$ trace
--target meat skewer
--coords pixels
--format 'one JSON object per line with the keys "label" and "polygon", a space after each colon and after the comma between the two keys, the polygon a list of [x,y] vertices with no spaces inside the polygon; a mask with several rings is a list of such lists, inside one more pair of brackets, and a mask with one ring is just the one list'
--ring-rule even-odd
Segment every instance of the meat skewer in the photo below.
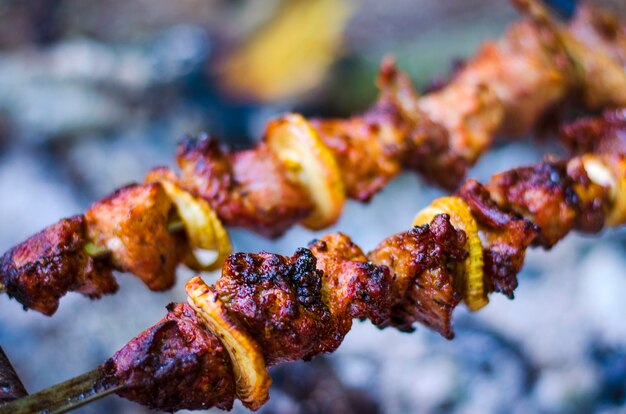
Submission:
{"label": "meat skewer", "polygon": [[[486,306],[490,292],[500,292],[512,298],[528,246],[551,247],[572,230],[594,233],[606,226],[626,225],[626,144],[610,153],[587,153],[564,161],[550,160],[496,174],[484,185],[474,180],[467,180],[454,196],[440,198],[418,213],[410,230],[387,237],[367,255],[343,233],[329,234],[298,250],[290,257],[264,252],[255,254],[237,253],[229,256],[216,283],[210,287],[198,276],[187,282],[188,303],[168,305],[168,315],[155,325],[137,336],[96,370],[81,377],[81,386],[70,382],[44,391],[46,396],[54,395],[54,404],[85,392],[91,399],[114,391],[121,396],[159,410],[204,409],[212,406],[230,410],[235,398],[254,411],[267,402],[270,379],[267,368],[282,362],[311,358],[321,353],[334,352],[351,328],[353,319],[368,319],[379,328],[393,327],[409,333],[417,322],[449,339],[453,339],[452,312],[462,300],[472,311]],[[0,409],[0,413],[30,413],[47,407],[36,394]]]}
{"label": "meat skewer", "polygon": [[12,365],[12,364],[2,348],[0,346],[0,406],[14,400],[24,397],[28,394],[18,375]]}
{"label": "meat skewer", "polygon": [[263,141],[251,150],[225,151],[214,139],[184,140],[177,152],[180,174],[161,167],[150,172],[145,184],[130,185],[93,204],[85,214],[61,220],[6,252],[0,260],[0,288],[27,308],[51,315],[56,311],[61,297],[71,290],[93,298],[116,292],[118,286],[111,271],[117,270],[136,274],[151,290],[165,290],[174,284],[176,266],[181,263],[197,271],[218,269],[231,249],[224,225],[245,227],[274,238],[299,221],[311,229],[322,229],[337,221],[346,197],[367,201],[403,169],[417,170],[428,179],[450,189],[455,188],[469,166],[488,148],[496,133],[519,134],[529,130],[544,114],[567,101],[578,100],[586,107],[626,106],[626,74],[621,52],[624,47],[624,31],[614,30],[612,38],[589,35],[606,27],[596,21],[583,31],[585,16],[576,19],[575,31],[554,21],[537,3],[516,1],[529,17],[513,25],[502,40],[485,44],[479,53],[442,89],[419,98],[407,77],[388,59],[383,63],[378,81],[382,94],[372,109],[348,119],[307,119],[290,114],[269,124]]}

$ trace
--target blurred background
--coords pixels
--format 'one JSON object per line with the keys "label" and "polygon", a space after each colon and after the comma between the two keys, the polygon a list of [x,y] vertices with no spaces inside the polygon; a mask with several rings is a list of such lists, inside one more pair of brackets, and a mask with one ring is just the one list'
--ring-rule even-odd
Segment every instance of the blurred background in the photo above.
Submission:
{"label": "blurred background", "polygon": [[[287,110],[326,116],[343,116],[367,108],[376,96],[374,80],[382,56],[392,53],[421,89],[445,79],[458,60],[471,55],[484,39],[499,37],[517,14],[502,0],[397,0],[393,2],[326,0],[177,0],[0,0],[0,252],[60,218],[83,212],[93,200],[128,182],[141,181],[149,167],[174,164],[175,145],[182,135],[207,131],[234,146],[247,146],[259,138],[268,119]],[[610,230],[597,237],[570,236],[550,252],[530,251],[514,301],[493,295],[491,305],[475,315],[456,310],[456,340],[448,341],[422,328],[410,335],[357,323],[336,354],[275,368],[271,400],[260,412],[282,414],[337,413],[626,413],[626,231]],[[137,279],[120,274],[120,293],[95,302],[70,293],[52,319],[23,309],[5,296],[0,297],[0,344],[13,362],[28,390],[33,392],[96,367],[135,335],[164,316],[166,303],[184,301],[184,284],[190,273],[181,269],[178,286],[166,293],[149,293]],[[332,229],[346,232],[367,251],[387,235],[405,230],[416,212],[442,193],[412,175],[401,175],[368,205],[349,202],[342,219]],[[495,172],[537,160],[560,149],[552,141],[525,140],[498,144],[470,173],[482,179]],[[241,229],[231,231],[235,250],[252,251],[266,250],[288,254],[317,235],[298,227],[274,243]],[[150,411],[113,395],[83,409],[82,413],[145,413]],[[622,0],[603,2],[617,11]],[[246,412],[239,403],[233,411]]]}

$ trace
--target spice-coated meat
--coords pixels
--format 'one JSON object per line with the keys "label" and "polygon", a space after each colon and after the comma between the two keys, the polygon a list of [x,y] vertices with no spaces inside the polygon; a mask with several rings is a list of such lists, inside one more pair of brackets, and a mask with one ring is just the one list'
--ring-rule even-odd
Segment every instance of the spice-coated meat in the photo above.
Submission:
{"label": "spice-coated meat", "polygon": [[579,154],[587,152],[610,153],[626,152],[626,108],[607,110],[601,116],[585,118],[580,119],[562,126],[560,130],[560,135],[561,141],[575,153]]}
{"label": "spice-coated meat", "polygon": [[487,189],[477,181],[471,179],[466,181],[459,191],[459,195],[465,200],[481,229],[483,243],[484,271],[484,280],[488,291],[494,291],[502,293],[513,299],[513,292],[518,286],[517,276],[523,264],[527,247],[532,243],[538,233],[538,228],[530,221],[518,215],[504,210],[495,203]]}
{"label": "spice-coated meat", "polygon": [[307,358],[322,352],[331,352],[339,345],[343,337],[337,330],[330,312],[321,299],[321,284],[322,272],[316,269],[316,259],[308,249],[299,249],[292,258],[268,253],[250,254],[239,253],[231,255],[226,261],[222,270],[222,276],[215,285],[219,297],[228,309],[230,314],[240,320],[245,328],[258,342],[269,365],[286,360]]}
{"label": "spice-coated meat", "polygon": [[219,339],[200,325],[192,308],[186,304],[170,305],[168,314],[158,323],[135,338],[106,362],[102,366],[108,377],[122,382],[127,386],[119,395],[149,407],[165,411],[175,411],[183,407],[190,409],[207,409],[212,406],[228,410],[232,408],[235,384],[230,360]]}
{"label": "spice-coated meat", "polygon": [[[401,155],[403,151],[401,144],[404,133],[400,130],[404,125],[395,125],[402,122],[398,115],[392,112],[386,112],[374,109],[360,117],[356,117],[345,120],[313,120],[312,124],[335,157],[341,169],[342,177],[348,197],[361,201],[368,201],[402,170]],[[379,142],[377,138],[383,139],[396,140],[387,144]]]}
{"label": "spice-coated meat", "polygon": [[346,235],[342,233],[332,233],[311,242],[308,247],[317,259],[317,267],[322,273],[322,299],[327,305],[339,327],[340,332],[345,336],[352,324],[352,319],[368,319],[378,325],[382,325],[388,321],[390,305],[390,292],[392,284],[392,275],[387,267],[370,262],[362,250]]}
{"label": "spice-coated meat", "polygon": [[[563,99],[576,81],[572,65],[554,33],[529,21],[516,24],[509,28],[503,39],[497,42],[490,41],[485,44],[475,58],[470,60],[454,79],[448,88],[459,90],[458,96],[466,85],[483,85],[489,88],[497,98],[498,103],[484,104],[482,111],[494,111],[493,107],[501,107],[501,129],[510,134],[519,135],[529,130],[544,115]],[[451,116],[456,116],[454,111],[449,111]]]}
{"label": "spice-coated meat", "polygon": [[[315,119],[310,122],[337,160],[348,197],[362,201],[368,201],[402,170],[404,160],[408,157],[409,143],[407,139],[419,116],[416,104],[418,98],[411,82],[405,75],[397,70],[392,59],[385,59],[381,67],[378,79],[381,95],[376,104],[365,113],[345,119]],[[428,154],[434,158],[435,153]]]}
{"label": "spice-coated meat", "polygon": [[177,160],[181,171],[180,183],[182,187],[207,199],[222,221],[229,226],[250,228],[269,237],[276,237],[311,213],[312,206],[303,188],[289,177],[279,160],[262,144],[252,149],[230,152],[224,151],[216,140],[206,137],[198,139],[185,139],[178,148]]}
{"label": "spice-coated meat", "polygon": [[125,186],[108,197],[93,204],[85,214],[89,239],[97,246],[106,249],[111,252],[110,260],[117,270],[134,273],[152,290],[163,290],[169,288],[174,284],[176,267],[191,251],[183,233],[177,232],[170,232],[169,223],[174,207],[172,202],[159,183]]}
{"label": "spice-coated meat", "polygon": [[499,206],[506,210],[514,212],[532,221],[539,229],[540,233],[536,241],[542,245],[549,248],[553,245],[573,228],[576,217],[577,196],[573,189],[571,178],[567,175],[565,163],[543,162],[530,167],[515,169],[493,176],[487,188]]}
{"label": "spice-coated meat", "polygon": [[[92,259],[75,262],[74,274],[91,275],[90,287],[62,282],[36,282],[65,287],[51,294],[51,304],[27,295],[35,295],[29,278],[19,278],[9,256],[0,272],[10,293],[26,306],[50,313],[56,309],[56,301],[65,291],[82,287],[84,293],[94,296],[114,290],[109,273],[112,268],[137,274],[152,290],[163,290],[173,285],[176,265],[183,262],[193,268],[202,268],[189,255],[204,240],[206,245],[224,245],[227,236],[220,224],[245,227],[271,237],[279,236],[296,223],[324,227],[338,218],[346,195],[361,200],[368,200],[403,169],[413,170],[449,189],[456,188],[466,171],[489,146],[499,132],[520,133],[528,131],[556,107],[572,103],[593,109],[626,106],[626,73],[623,69],[624,25],[592,11],[578,17],[571,28],[555,23],[533,0],[515,0],[528,18],[513,25],[500,41],[487,43],[475,57],[468,59],[445,87],[419,97],[407,76],[397,70],[391,59],[384,60],[378,80],[382,95],[371,109],[348,119],[315,120],[310,123],[300,117],[285,117],[258,145],[246,150],[227,151],[210,138],[183,141],[177,155],[180,172],[161,170],[151,173],[151,179],[165,180],[179,187],[178,193],[202,199],[213,218],[204,221],[204,228],[221,228],[219,236],[190,238],[186,231],[175,231],[176,223],[170,221],[174,207],[169,193],[155,183],[124,188],[95,204],[86,214],[85,242],[96,247]],[[540,233],[532,242],[550,246],[572,228],[593,232],[605,223],[607,186],[615,193],[615,184],[594,184],[581,166],[545,163],[531,168],[497,175],[487,189],[499,208],[534,222]],[[492,288],[512,295],[514,280],[504,280],[505,268],[517,269],[530,230],[521,222],[509,221],[509,229],[488,232],[490,246],[482,258],[494,275]],[[576,148],[615,152],[623,150],[623,109],[600,121],[585,121],[564,133]],[[51,266],[22,262],[19,270],[36,269],[37,278],[65,278]],[[319,154],[307,163],[297,143],[305,142]],[[447,274],[439,272],[430,275],[434,283],[443,283]],[[610,223],[620,220],[618,203],[617,213],[606,217]],[[602,135],[599,145],[586,137]],[[102,282],[94,280],[98,274],[104,274]],[[554,225],[553,216],[558,216],[559,225]],[[520,237],[507,237],[518,232]]]}
{"label": "spice-coated meat", "polygon": [[455,229],[451,224],[447,215],[440,215],[435,218],[430,225],[415,227],[409,231],[397,234],[382,241],[368,256],[372,262],[388,267],[394,276],[392,287],[392,296],[394,300],[387,325],[397,326],[400,330],[411,331],[415,322],[419,322],[449,338],[454,337],[451,323],[452,311],[462,298],[455,287],[455,276],[452,267],[467,257],[465,249],[466,236],[463,232]]}
{"label": "spice-coated meat", "polygon": [[77,291],[92,298],[97,298],[104,294],[114,293],[118,287],[110,268],[88,255],[84,248],[87,241],[85,233],[85,220],[83,216],[75,216],[60,221],[50,226],[9,250],[0,259],[0,268],[1,282],[9,295],[15,298],[27,308],[34,309],[47,315],[54,314],[59,304],[59,299],[69,291]]}
{"label": "spice-coated meat", "polygon": [[[279,362],[310,358],[322,352],[330,352],[336,349],[351,326],[350,318],[368,319],[381,328],[393,326],[403,331],[412,331],[415,323],[421,323],[448,338],[453,338],[452,311],[461,300],[468,302],[467,289],[486,295],[495,290],[512,297],[527,247],[534,244],[550,247],[586,216],[580,200],[590,203],[589,194],[594,194],[610,225],[626,225],[626,192],[615,192],[611,186],[626,184],[626,154],[598,155],[592,153],[566,161],[551,161],[498,174],[487,187],[470,179],[455,197],[447,197],[448,203],[432,203],[452,210],[444,214],[436,213],[428,223],[386,238],[367,256],[347,236],[340,233],[330,234],[310,243],[307,249],[300,249],[291,257],[262,252],[257,254],[237,253],[228,258],[215,285],[210,287],[196,277],[189,282],[188,294],[194,310],[206,322],[202,328],[218,335],[228,352],[234,367],[237,397],[249,408],[257,409],[267,400],[269,384],[267,368]],[[166,378],[177,381],[177,375],[168,376],[179,363],[197,377],[199,371],[185,364],[194,362],[205,367],[227,367],[223,353],[206,354],[207,358],[198,363],[197,350],[189,351],[189,343],[167,339],[178,337],[178,328],[170,327],[171,332],[159,339],[153,351],[146,350],[167,321],[178,318],[175,308],[166,319],[133,340],[107,364],[125,368],[108,371],[110,381],[122,380],[131,384],[131,397],[138,401],[156,391],[154,383],[140,373],[163,371],[166,375],[156,383],[166,388]],[[189,401],[172,399],[168,390],[148,402],[152,407],[164,409],[197,408],[196,393]],[[216,394],[206,393],[207,404],[217,402],[226,406],[225,388],[218,388]],[[480,236],[478,253],[472,245],[476,231]],[[513,197],[514,203],[503,202],[504,192]],[[528,200],[522,196],[527,189],[532,194]],[[603,180],[607,175],[613,178],[608,185]],[[548,217],[542,209],[555,212]]]}

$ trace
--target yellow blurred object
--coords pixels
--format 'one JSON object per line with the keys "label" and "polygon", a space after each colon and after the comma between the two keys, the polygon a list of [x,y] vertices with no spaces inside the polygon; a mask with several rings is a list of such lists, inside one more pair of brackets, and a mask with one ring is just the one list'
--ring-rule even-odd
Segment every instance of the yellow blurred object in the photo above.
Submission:
{"label": "yellow blurred object", "polygon": [[272,381],[266,369],[263,355],[257,343],[245,332],[240,329],[229,318],[226,308],[213,289],[207,285],[200,277],[194,277],[187,282],[186,289],[189,303],[207,328],[219,338],[229,354],[232,363],[235,380],[237,397],[248,409],[257,410],[269,399],[269,388]]}
{"label": "yellow blurred object", "polygon": [[307,191],[310,198],[314,203],[315,208],[311,215],[304,219],[302,224],[306,227],[315,230],[322,229],[335,223],[341,214],[346,196],[340,170],[332,153],[308,122],[299,114],[289,114],[271,122],[268,126],[265,138],[271,150],[283,163],[289,173],[294,175],[296,180],[300,182]]}
{"label": "yellow blurred object", "polygon": [[272,101],[284,99],[304,93],[317,86],[323,79],[328,69],[339,53],[344,28],[351,13],[347,0],[285,0],[278,15],[233,54],[229,56],[218,68],[225,90],[232,94],[248,97],[263,101]]}
{"label": "yellow blurred object", "polygon": [[[190,243],[194,250],[194,263],[190,266],[196,270],[205,270],[209,271],[219,269],[227,256],[231,251],[231,245],[229,237],[221,222],[207,201],[203,199],[195,197],[191,194],[170,181],[161,179],[160,183],[176,207],[177,213],[181,220]],[[202,251],[212,251],[217,253],[215,259],[207,262],[202,256]]]}
{"label": "yellow blurred object", "polygon": [[468,258],[464,261],[463,272],[463,279],[459,281],[461,286],[464,300],[468,308],[472,311],[477,311],[486,305],[489,301],[484,288],[483,275],[483,253],[482,244],[478,232],[478,225],[473,217],[469,208],[462,198],[454,196],[437,198],[432,204],[421,211],[417,214],[413,221],[413,226],[417,226],[430,223],[438,214],[448,214],[450,217],[450,221],[455,227],[464,231],[467,236],[466,249],[469,254]]}

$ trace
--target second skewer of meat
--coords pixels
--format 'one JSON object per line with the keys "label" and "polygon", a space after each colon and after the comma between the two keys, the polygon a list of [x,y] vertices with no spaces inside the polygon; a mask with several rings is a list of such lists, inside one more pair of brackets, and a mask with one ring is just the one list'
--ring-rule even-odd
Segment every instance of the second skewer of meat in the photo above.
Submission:
{"label": "second skewer of meat", "polygon": [[166,318],[139,335],[101,366],[106,380],[125,385],[122,396],[160,410],[203,409],[213,405],[228,410],[236,397],[254,411],[266,402],[271,381],[267,369],[279,363],[312,357],[336,350],[356,319],[368,319],[380,328],[393,327],[409,332],[419,322],[449,339],[453,338],[452,313],[461,300],[473,311],[486,306],[490,292],[499,291],[512,298],[527,247],[534,245],[549,248],[571,231],[596,232],[605,226],[626,225],[626,155],[589,153],[566,161],[551,160],[497,174],[485,185],[469,179],[454,196],[437,199],[416,216],[413,228],[386,238],[367,255],[343,233],[329,234],[298,250],[290,257],[269,253],[237,253],[229,256],[216,283],[210,287],[198,276],[187,282],[188,304],[170,305]]}

